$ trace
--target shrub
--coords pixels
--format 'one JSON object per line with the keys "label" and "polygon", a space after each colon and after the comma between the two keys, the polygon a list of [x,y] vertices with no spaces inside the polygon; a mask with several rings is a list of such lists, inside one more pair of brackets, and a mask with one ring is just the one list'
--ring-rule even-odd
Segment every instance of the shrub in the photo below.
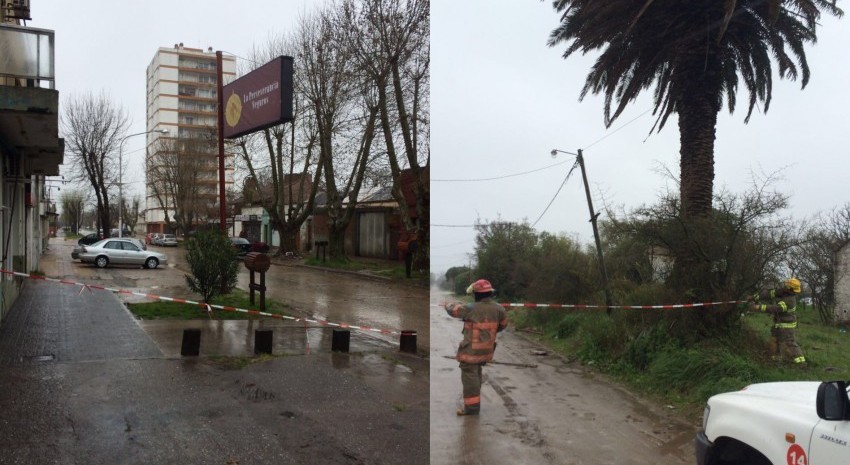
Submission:
{"label": "shrub", "polygon": [[187,242],[187,259],[192,275],[184,275],[188,286],[191,291],[201,295],[203,301],[209,303],[215,296],[228,293],[236,286],[239,261],[236,260],[236,252],[233,248],[228,237],[219,231],[203,231]]}

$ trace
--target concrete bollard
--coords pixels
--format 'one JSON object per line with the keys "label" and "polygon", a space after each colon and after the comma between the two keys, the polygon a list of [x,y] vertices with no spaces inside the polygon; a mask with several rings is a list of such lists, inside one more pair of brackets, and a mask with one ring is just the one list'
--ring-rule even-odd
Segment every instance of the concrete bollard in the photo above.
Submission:
{"label": "concrete bollard", "polygon": [[255,335],[254,355],[263,354],[272,354],[273,350],[273,330],[265,330],[257,329],[254,331]]}
{"label": "concrete bollard", "polygon": [[181,356],[198,356],[199,352],[201,336],[201,329],[184,329],[181,348]]}
{"label": "concrete bollard", "polygon": [[416,353],[416,339],[417,335],[416,331],[407,330],[405,331],[401,331],[400,342],[400,351],[410,353]]}
{"label": "concrete bollard", "polygon": [[348,353],[350,346],[350,331],[341,329],[334,329],[332,335],[332,346],[331,348],[333,352],[343,352]]}

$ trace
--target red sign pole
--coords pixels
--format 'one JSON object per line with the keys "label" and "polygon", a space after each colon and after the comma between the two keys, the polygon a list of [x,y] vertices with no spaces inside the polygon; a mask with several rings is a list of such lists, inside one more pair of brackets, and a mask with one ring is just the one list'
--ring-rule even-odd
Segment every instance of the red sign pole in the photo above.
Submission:
{"label": "red sign pole", "polygon": [[220,228],[225,234],[227,230],[226,215],[225,180],[224,123],[223,72],[222,51],[216,51],[217,73],[218,124],[218,128],[217,135],[218,139],[219,161],[219,186],[220,218]]}

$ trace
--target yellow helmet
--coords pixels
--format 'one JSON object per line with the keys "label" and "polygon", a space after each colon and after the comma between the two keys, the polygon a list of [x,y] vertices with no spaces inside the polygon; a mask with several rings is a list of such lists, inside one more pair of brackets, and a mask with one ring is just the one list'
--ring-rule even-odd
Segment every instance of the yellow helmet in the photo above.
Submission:
{"label": "yellow helmet", "polygon": [[799,279],[793,277],[786,280],[785,280],[784,284],[786,288],[791,290],[795,293],[800,293],[801,291],[801,283]]}

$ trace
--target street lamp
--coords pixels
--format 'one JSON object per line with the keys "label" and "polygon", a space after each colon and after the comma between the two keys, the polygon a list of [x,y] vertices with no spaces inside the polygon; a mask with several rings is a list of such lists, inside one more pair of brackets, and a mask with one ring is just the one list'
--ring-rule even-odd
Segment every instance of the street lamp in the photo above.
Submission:
{"label": "street lamp", "polygon": [[[131,134],[122,138],[119,144],[119,209],[118,236],[119,238],[123,237],[123,145],[126,140],[131,137],[145,134],[154,133],[167,134],[169,130],[164,128]],[[106,235],[106,231],[104,231],[104,235]]]}
{"label": "street lamp", "polygon": [[597,219],[599,215],[594,210],[588,184],[584,162],[581,149],[578,149],[578,154],[557,149],[553,149],[550,153],[553,158],[557,156],[558,153],[562,153],[575,156],[580,167],[590,214],[590,222],[591,222],[595,240],[599,263],[601,271],[606,302],[606,311],[610,314],[613,303],[609,287],[607,272],[604,262],[604,258],[599,234],[597,226]]}

